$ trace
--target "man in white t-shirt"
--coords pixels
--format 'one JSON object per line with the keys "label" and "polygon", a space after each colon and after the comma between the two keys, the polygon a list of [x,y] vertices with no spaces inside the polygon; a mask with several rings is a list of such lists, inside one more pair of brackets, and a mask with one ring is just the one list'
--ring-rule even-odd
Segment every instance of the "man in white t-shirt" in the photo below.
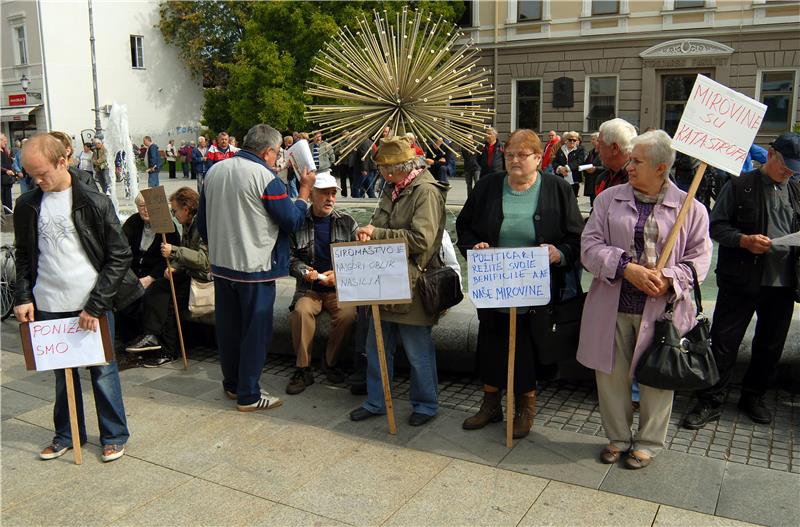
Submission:
{"label": "man in white t-shirt", "polygon": [[[79,316],[79,327],[90,332],[99,330],[99,317],[106,313],[113,336],[112,304],[119,306],[120,296],[132,297],[136,288],[135,276],[130,273],[131,253],[110,199],[70,175],[64,144],[48,134],[38,134],[25,143],[22,153],[22,164],[39,188],[19,197],[15,217],[15,234],[17,277],[15,292],[15,316],[21,322]],[[122,457],[129,435],[123,402],[117,363],[113,360],[109,365],[89,367],[98,417],[103,461],[110,461]],[[41,459],[52,459],[62,456],[73,444],[69,420],[64,370],[56,370],[56,396],[54,412],[55,438],[40,454]],[[87,441],[79,375],[74,379],[81,444]],[[133,285],[128,279],[129,273],[133,278]]]}

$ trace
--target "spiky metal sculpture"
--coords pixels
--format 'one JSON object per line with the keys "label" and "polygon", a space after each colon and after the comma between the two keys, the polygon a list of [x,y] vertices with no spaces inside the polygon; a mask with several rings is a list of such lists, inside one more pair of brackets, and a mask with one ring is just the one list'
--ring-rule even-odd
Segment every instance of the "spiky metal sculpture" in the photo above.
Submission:
{"label": "spiky metal sculpture", "polygon": [[306,94],[335,100],[335,104],[309,105],[306,111],[306,119],[317,124],[329,142],[340,150],[342,159],[366,137],[376,142],[385,126],[390,126],[396,135],[411,131],[423,147],[430,148],[438,137],[446,138],[445,147],[452,150],[448,142],[475,150],[481,138],[481,133],[492,121],[493,86],[487,81],[488,69],[477,66],[479,52],[471,40],[459,46],[456,42],[465,35],[456,25],[451,25],[440,17],[434,21],[431,15],[403,8],[391,21],[386,11],[374,11],[372,24],[366,17],[359,18],[354,32],[346,26],[320,51],[312,70],[330,85],[310,81]]}

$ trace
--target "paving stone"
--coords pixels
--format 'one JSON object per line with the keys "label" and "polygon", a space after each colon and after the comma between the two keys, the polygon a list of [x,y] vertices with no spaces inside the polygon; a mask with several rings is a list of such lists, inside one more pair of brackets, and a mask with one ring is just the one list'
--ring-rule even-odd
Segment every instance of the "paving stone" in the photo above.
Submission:
{"label": "paving stone", "polygon": [[[612,467],[599,489],[642,499],[651,499],[657,495],[660,503],[710,514],[714,512],[725,466],[725,462],[704,457],[698,457],[666,450],[661,453],[646,470],[631,471],[617,466]],[[663,481],[669,481],[670,485],[664,485]]]}
{"label": "paving stone", "polygon": [[762,524],[778,526],[797,525],[797,497],[800,493],[800,476],[757,467],[728,463],[725,470],[716,511],[716,515]]}
{"label": "paving stone", "polygon": [[384,525],[391,526],[420,525],[483,525],[488,526],[503,525],[516,526],[549,482],[546,480],[518,473],[461,461],[454,461],[438,474],[397,511]]}
{"label": "paving stone", "polygon": [[695,512],[668,506],[662,504],[659,509],[652,527],[682,527],[700,525],[707,527],[745,527],[752,526],[753,524]]}

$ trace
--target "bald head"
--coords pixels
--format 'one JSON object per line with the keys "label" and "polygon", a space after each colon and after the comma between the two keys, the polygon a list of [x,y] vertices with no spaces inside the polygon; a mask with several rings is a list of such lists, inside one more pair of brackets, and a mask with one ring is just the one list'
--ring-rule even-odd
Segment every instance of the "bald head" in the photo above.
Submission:
{"label": "bald head", "polygon": [[63,143],[46,132],[32,136],[22,147],[22,163],[27,172],[36,182],[43,192],[55,192],[65,190],[71,186],[71,176],[67,168],[66,149]]}

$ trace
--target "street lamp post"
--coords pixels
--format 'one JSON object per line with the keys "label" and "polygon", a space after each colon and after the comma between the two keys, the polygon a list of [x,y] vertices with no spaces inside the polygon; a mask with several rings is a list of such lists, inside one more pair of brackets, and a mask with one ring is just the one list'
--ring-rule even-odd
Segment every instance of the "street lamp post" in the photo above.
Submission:
{"label": "street lamp post", "polygon": [[93,24],[93,0],[88,0],[90,39],[91,56],[93,81],[94,99],[95,127],[95,137],[103,140],[103,134],[101,126],[98,87],[97,74],[96,59],[95,40]]}

